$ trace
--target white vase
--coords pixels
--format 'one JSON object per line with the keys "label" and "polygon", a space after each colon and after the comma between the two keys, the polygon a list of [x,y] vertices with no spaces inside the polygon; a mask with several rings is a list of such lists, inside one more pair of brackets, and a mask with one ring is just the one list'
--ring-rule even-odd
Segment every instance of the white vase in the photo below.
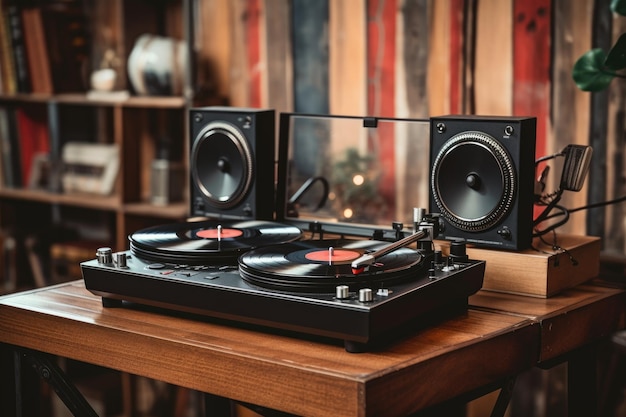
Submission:
{"label": "white vase", "polygon": [[187,50],[185,42],[171,38],[147,34],[143,34],[136,41],[127,62],[128,75],[135,92],[140,95],[183,95],[185,75],[187,71]]}

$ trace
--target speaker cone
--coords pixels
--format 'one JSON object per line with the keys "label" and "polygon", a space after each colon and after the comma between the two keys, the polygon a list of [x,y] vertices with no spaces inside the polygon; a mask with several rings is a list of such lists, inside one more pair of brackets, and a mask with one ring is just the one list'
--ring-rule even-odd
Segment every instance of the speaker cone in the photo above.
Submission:
{"label": "speaker cone", "polygon": [[441,148],[432,165],[431,178],[431,188],[435,203],[446,220],[453,226],[461,230],[474,232],[488,229],[496,225],[510,210],[516,191],[516,172],[511,158],[506,150],[497,140],[482,132],[467,131],[458,134],[449,139]]}
{"label": "speaker cone", "polygon": [[190,163],[193,180],[202,194],[206,197],[208,203],[218,208],[231,208],[239,204],[244,198],[250,189],[254,175],[253,158],[247,142],[245,138],[236,127],[226,122],[219,121],[210,123],[199,133],[193,144]]}

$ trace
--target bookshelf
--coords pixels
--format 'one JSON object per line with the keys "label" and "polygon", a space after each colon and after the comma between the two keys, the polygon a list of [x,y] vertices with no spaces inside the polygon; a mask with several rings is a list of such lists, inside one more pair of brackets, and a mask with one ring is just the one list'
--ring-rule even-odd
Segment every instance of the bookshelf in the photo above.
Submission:
{"label": "bookshelf", "polygon": [[[101,245],[111,246],[115,250],[128,249],[128,235],[141,228],[163,223],[184,221],[188,214],[187,183],[181,199],[161,204],[152,204],[151,165],[165,150],[169,160],[186,168],[188,141],[186,113],[191,104],[211,104],[195,102],[192,97],[189,77],[185,74],[183,91],[169,94],[139,94],[128,76],[127,61],[136,40],[144,34],[182,41],[187,40],[187,0],[167,0],[156,2],[125,0],[18,2],[14,0],[0,0],[4,25],[0,25],[0,41],[12,48],[0,48],[0,167],[0,219],[2,283],[0,293],[53,283],[60,279],[56,263],[78,262],[95,257],[92,248]],[[69,143],[102,144],[117,150],[119,163],[111,193],[69,191],[62,181],[70,165],[64,162],[64,151]],[[89,75],[101,67],[105,53],[111,53],[116,59],[107,64],[118,73],[113,90],[129,93],[92,95]],[[21,58],[34,60],[21,69],[21,80],[17,79],[18,69],[11,73],[7,65],[15,65],[16,47],[21,48]],[[11,28],[17,15],[21,18],[23,43],[18,47]],[[32,20],[41,19],[40,33],[32,35]],[[77,50],[66,42],[79,39],[87,42]],[[66,26],[69,21],[82,24],[72,34]],[[77,172],[96,172],[92,166],[79,166]],[[65,74],[58,74],[59,59],[65,61]],[[38,274],[32,259],[44,266]],[[59,253],[65,256],[63,260],[55,259]],[[81,277],[67,276],[67,280]],[[66,259],[72,253],[75,259]]]}

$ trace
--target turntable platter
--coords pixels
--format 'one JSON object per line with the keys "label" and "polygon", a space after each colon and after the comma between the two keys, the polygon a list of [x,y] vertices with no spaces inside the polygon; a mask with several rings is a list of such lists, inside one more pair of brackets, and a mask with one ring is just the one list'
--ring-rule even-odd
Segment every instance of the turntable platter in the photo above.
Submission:
{"label": "turntable platter", "polygon": [[218,262],[230,262],[235,263],[238,256],[247,251],[260,246],[285,243],[298,239],[301,235],[300,228],[279,223],[266,221],[227,221],[223,222],[211,221],[193,222],[169,224],[152,227],[135,232],[129,236],[131,252],[139,257],[160,262],[166,262],[184,264],[208,264]]}
{"label": "turntable platter", "polygon": [[389,242],[370,240],[341,240],[301,241],[263,247],[252,250],[239,257],[239,270],[244,280],[259,286],[276,290],[299,292],[331,292],[339,285],[369,285],[378,282],[388,284],[416,277],[417,272],[424,264],[422,255],[418,251],[408,248],[401,248],[382,257],[364,273],[355,276],[352,271],[351,262],[365,253],[373,252],[389,244]]}

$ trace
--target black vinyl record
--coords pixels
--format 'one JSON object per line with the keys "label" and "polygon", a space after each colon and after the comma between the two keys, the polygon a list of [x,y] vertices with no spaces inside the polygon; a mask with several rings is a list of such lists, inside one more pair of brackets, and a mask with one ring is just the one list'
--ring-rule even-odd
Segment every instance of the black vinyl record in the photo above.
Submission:
{"label": "black vinyl record", "polygon": [[409,248],[400,248],[380,258],[363,273],[353,274],[351,262],[364,254],[373,252],[391,243],[372,240],[318,240],[316,241],[301,241],[261,247],[247,252],[239,258],[239,270],[244,280],[262,287],[291,292],[326,292],[333,291],[337,285],[360,285],[364,287],[378,282],[387,284],[417,277],[417,272],[424,264],[422,255],[416,250]]}
{"label": "black vinyl record", "polygon": [[196,264],[210,264],[218,261],[235,263],[238,256],[246,251],[262,246],[290,242],[301,237],[301,230],[293,226],[274,222],[253,220],[251,221],[226,221],[222,222],[212,221],[205,221],[169,224],[152,227],[135,232],[129,236],[131,252],[139,258],[161,262]]}

